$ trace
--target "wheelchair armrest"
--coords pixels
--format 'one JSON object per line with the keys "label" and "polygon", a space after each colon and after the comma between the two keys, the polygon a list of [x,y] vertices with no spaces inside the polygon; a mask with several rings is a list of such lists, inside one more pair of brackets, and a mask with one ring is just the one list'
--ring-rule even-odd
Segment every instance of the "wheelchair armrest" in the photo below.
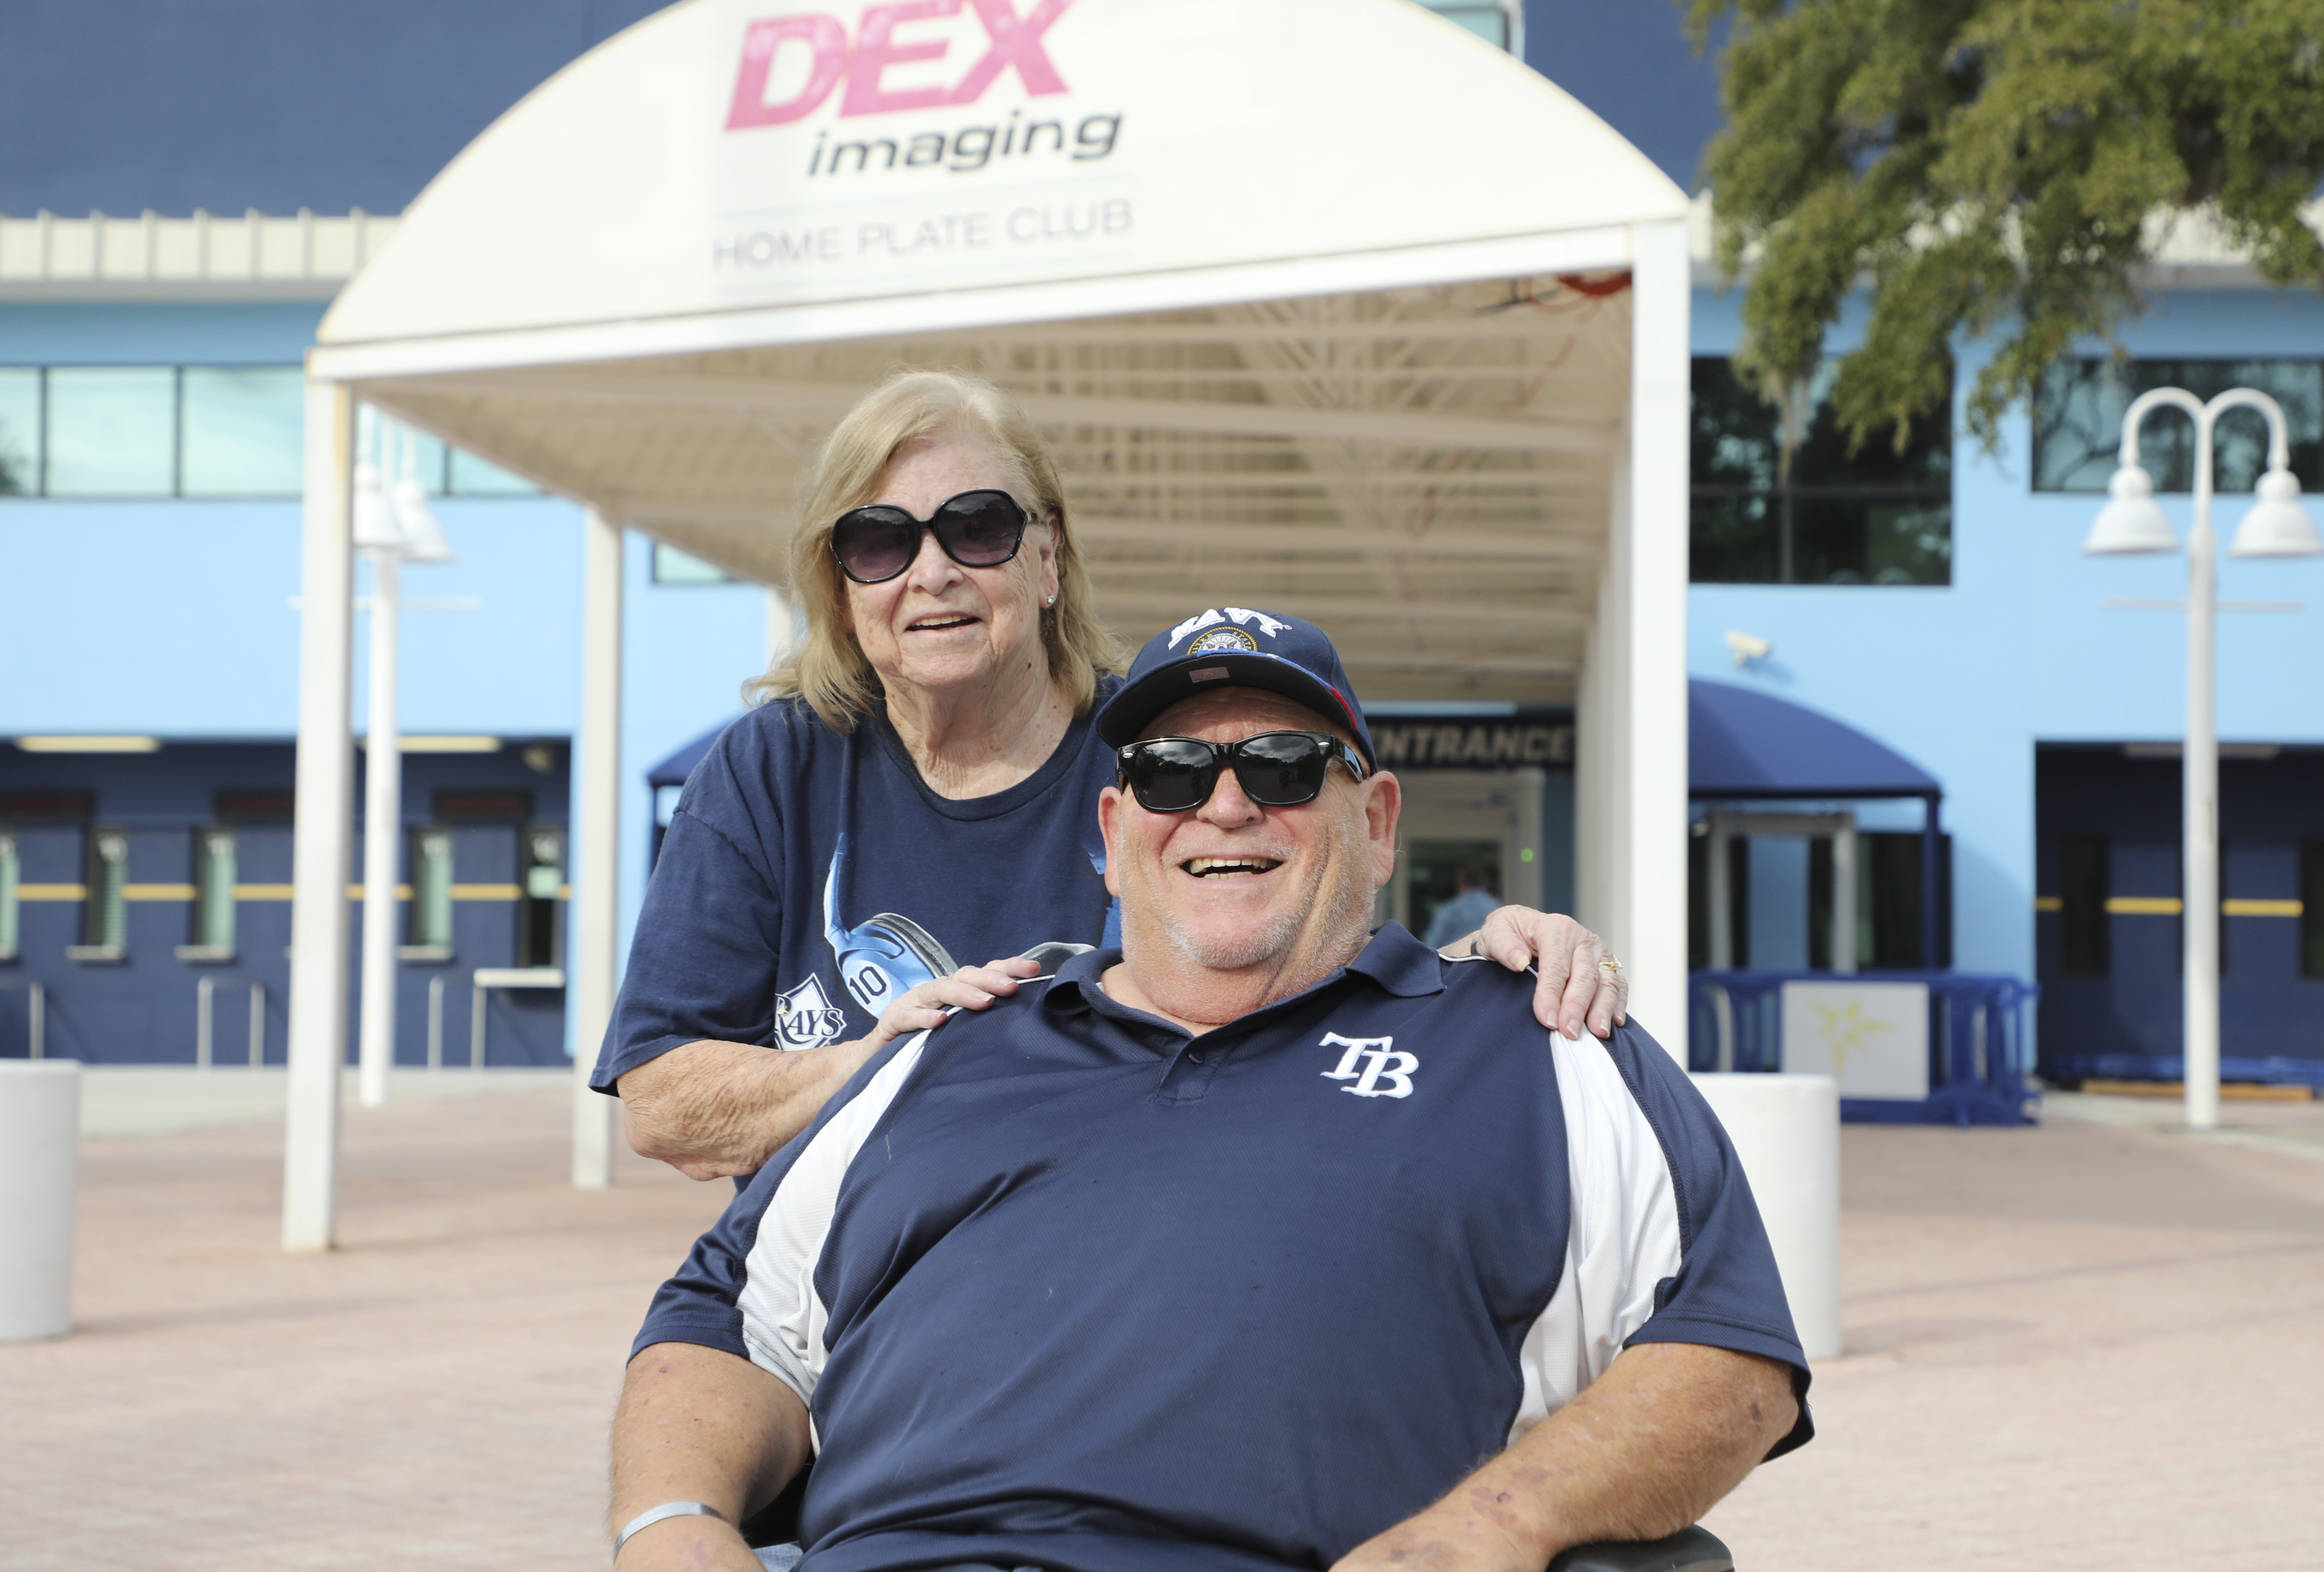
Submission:
{"label": "wheelchair armrest", "polygon": [[1595,1543],[1573,1547],[1551,1561],[1548,1572],[1733,1572],[1733,1561],[1728,1548],[1714,1535],[1698,1525],[1666,1538],[1650,1541]]}

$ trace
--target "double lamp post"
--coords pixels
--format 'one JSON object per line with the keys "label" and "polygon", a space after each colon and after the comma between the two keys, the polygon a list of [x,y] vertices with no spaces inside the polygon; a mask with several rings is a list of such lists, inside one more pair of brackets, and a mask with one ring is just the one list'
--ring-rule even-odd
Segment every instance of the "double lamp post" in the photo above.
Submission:
{"label": "double lamp post", "polygon": [[2300,501],[2300,486],[2290,471],[2286,420],[2278,402],[2265,393],[2246,388],[2229,389],[2207,402],[2181,388],[2161,388],[2138,395],[2125,412],[2118,468],[2109,483],[2109,496],[2084,544],[2087,554],[2169,553],[2181,545],[2169,519],[2154,498],[2151,477],[2139,464],[2138,429],[2147,413],[2166,406],[2185,411],[2194,422],[2193,527],[2189,541],[2187,713],[2182,800],[2183,1079],[2186,1124],[2196,1130],[2218,1125],[2220,1075],[2218,784],[2215,700],[2218,543],[2211,522],[2215,430],[2219,415],[2235,408],[2254,408],[2263,412],[2271,429],[2268,468],[2257,485],[2257,500],[2240,525],[2228,554],[2241,558],[2298,557],[2324,553],[2316,522]]}

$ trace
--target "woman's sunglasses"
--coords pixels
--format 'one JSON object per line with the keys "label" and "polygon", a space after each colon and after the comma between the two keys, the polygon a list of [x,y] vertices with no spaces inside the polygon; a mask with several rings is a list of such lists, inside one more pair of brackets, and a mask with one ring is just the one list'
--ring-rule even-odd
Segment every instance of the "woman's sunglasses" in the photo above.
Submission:
{"label": "woman's sunglasses", "polygon": [[1328,734],[1297,731],[1263,733],[1227,744],[1184,737],[1163,737],[1133,743],[1117,749],[1118,782],[1127,784],[1143,809],[1155,813],[1177,813],[1198,808],[1211,798],[1223,766],[1231,763],[1244,796],[1266,808],[1308,804],[1320,794],[1332,760],[1340,759],[1360,782],[1369,773],[1357,753],[1344,741]]}
{"label": "woman's sunglasses", "polygon": [[880,504],[859,507],[841,515],[833,527],[830,544],[845,575],[855,582],[867,585],[882,583],[902,574],[918,555],[923,531],[933,531],[943,551],[964,568],[992,568],[1009,562],[1017,552],[1031,515],[1006,491],[979,488],[954,495],[939,505],[931,518],[922,521],[900,507]]}

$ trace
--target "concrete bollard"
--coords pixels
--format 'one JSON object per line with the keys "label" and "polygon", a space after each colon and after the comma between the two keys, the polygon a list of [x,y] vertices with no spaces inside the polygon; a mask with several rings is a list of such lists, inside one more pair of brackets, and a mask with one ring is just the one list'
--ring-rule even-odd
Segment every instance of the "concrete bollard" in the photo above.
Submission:
{"label": "concrete bollard", "polygon": [[1812,1361],[1840,1355],[1839,1096],[1836,1079],[1824,1076],[1762,1073],[1702,1074],[1692,1077],[1728,1132],[1738,1153],[1771,1241],[1803,1349]]}
{"label": "concrete bollard", "polygon": [[82,1066],[74,1060],[0,1060],[0,1344],[57,1337],[69,1333]]}

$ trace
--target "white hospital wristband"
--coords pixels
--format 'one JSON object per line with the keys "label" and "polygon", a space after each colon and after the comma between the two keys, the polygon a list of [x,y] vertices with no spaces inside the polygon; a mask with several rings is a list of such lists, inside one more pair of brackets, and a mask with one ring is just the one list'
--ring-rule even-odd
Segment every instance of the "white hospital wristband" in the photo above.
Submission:
{"label": "white hospital wristband", "polygon": [[614,1542],[613,1555],[617,1558],[624,1545],[641,1530],[664,1520],[683,1516],[706,1516],[724,1522],[727,1520],[716,1509],[706,1503],[690,1501],[672,1501],[651,1508],[637,1515],[623,1527]]}

